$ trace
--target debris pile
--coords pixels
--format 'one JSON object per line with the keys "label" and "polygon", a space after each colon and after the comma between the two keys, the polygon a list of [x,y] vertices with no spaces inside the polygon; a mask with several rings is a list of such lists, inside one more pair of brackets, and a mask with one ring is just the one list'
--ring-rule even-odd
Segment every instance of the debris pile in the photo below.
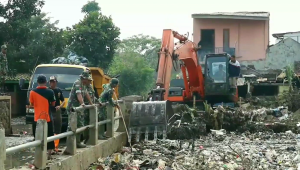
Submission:
{"label": "debris pile", "polygon": [[70,54],[66,57],[60,57],[56,58],[51,61],[52,64],[69,64],[80,65],[87,66],[88,62],[88,59],[84,57],[80,56],[78,56],[74,53],[70,52]]}
{"label": "debris pile", "polygon": [[[222,106],[217,106],[215,109],[207,105],[205,107],[205,112],[198,111],[194,109],[190,108],[185,105],[179,105],[174,108],[175,116],[169,121],[168,136],[169,139],[186,139],[186,136],[191,136],[189,139],[193,136],[199,136],[205,134],[206,128],[211,129],[225,129],[229,131],[234,131],[238,130],[240,132],[248,131],[252,132],[256,132],[268,130],[276,130],[276,132],[283,132],[289,130],[295,131],[296,124],[300,122],[300,109],[298,113],[293,113],[288,111],[288,107],[281,106],[274,109],[262,107],[263,108],[252,109],[248,103],[242,106],[237,108],[233,108]],[[289,121],[294,121],[294,124]],[[180,137],[180,136],[185,135],[184,137]],[[298,119],[296,115],[299,115]],[[285,122],[290,122],[289,124]]]}
{"label": "debris pile", "polygon": [[131,149],[126,147],[121,151],[103,159],[99,158],[97,163],[95,163],[88,169],[108,169],[119,170],[123,169],[132,170],[188,170],[211,169],[228,169],[232,170],[257,169],[286,169],[290,170],[300,168],[300,157],[299,153],[300,145],[299,141],[297,145],[298,136],[290,131],[283,133],[264,132],[252,133],[246,132],[238,135],[233,132],[228,133],[224,130],[215,130],[210,134],[197,139],[195,143],[195,150],[190,149],[188,141],[180,148],[179,142],[174,140],[156,141],[149,141],[133,145]]}

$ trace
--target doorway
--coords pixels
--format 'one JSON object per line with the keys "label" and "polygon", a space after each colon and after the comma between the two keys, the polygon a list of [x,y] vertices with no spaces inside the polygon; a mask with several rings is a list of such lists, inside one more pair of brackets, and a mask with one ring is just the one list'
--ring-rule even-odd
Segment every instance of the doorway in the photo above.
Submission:
{"label": "doorway", "polygon": [[201,29],[201,40],[203,45],[201,46],[208,48],[214,49],[215,47],[215,30],[213,29]]}
{"label": "doorway", "polygon": [[201,57],[201,61],[205,60],[204,56],[207,54],[211,53],[215,53],[215,30],[213,29],[201,29],[201,33],[200,42],[199,41],[198,45],[201,45],[201,49],[198,55],[202,56]]}

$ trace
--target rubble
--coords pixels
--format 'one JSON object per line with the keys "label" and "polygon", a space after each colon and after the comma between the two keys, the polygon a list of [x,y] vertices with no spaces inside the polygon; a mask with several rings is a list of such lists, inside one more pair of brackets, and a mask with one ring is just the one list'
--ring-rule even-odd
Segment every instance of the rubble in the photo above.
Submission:
{"label": "rubble", "polygon": [[[141,142],[132,146],[132,149],[126,147],[120,152],[103,159],[99,158],[98,162],[93,164],[89,169],[94,169],[101,166],[102,169],[110,169],[146,170],[154,169],[157,170],[190,170],[213,169],[228,169],[232,170],[236,169],[240,170],[247,169],[295,169],[300,166],[300,155],[298,156],[300,145],[296,135],[290,131],[284,133],[262,132],[254,133],[252,134],[247,132],[240,135],[233,132],[227,133],[223,130],[220,131],[216,130],[210,134],[197,139],[195,142],[195,150],[193,151],[189,146],[188,142],[184,143],[181,150],[178,141],[173,140]],[[220,135],[224,136],[224,140],[220,141],[217,137]]]}
{"label": "rubble", "polygon": [[[190,108],[184,105],[178,105],[174,107],[175,119],[170,121],[168,131],[168,140],[146,141],[135,144],[130,148],[124,148],[118,153],[116,153],[106,158],[99,158],[98,162],[94,163],[89,169],[112,169],[143,170],[191,170],[212,169],[229,170],[284,169],[290,170],[300,168],[300,135],[297,135],[300,125],[300,109],[294,113],[290,111],[288,106],[281,106],[272,108],[255,106],[248,104],[244,104],[237,108],[231,108],[223,106],[219,106],[215,108],[205,105],[205,112]],[[210,133],[206,134],[206,127],[210,128]]]}

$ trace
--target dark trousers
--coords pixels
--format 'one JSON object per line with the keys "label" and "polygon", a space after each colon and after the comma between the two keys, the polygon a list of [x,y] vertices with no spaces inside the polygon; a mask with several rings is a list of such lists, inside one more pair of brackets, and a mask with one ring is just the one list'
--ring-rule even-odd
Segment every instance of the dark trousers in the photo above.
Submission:
{"label": "dark trousers", "polygon": [[[48,128],[47,137],[54,136],[53,126],[53,122],[51,121],[49,122],[47,122],[47,123]],[[55,148],[54,141],[50,142],[48,142],[47,145],[47,150],[50,150]],[[33,122],[32,127],[33,135],[35,139],[36,131],[37,122]]]}
{"label": "dark trousers", "polygon": [[62,118],[61,111],[60,109],[54,112],[52,112],[53,118],[54,133],[56,134],[60,134],[61,133],[62,123]]}

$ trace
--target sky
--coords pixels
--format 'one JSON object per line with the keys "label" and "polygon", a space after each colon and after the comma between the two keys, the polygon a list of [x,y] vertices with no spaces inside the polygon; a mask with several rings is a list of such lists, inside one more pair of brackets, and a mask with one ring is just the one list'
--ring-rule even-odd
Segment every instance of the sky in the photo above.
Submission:
{"label": "sky", "polygon": [[[254,11],[265,11],[270,12],[270,34],[284,32],[300,31],[300,24],[297,19],[300,15],[299,5],[296,0],[275,1],[267,0],[200,0],[189,0],[185,1],[167,0],[152,0],[148,1],[138,0],[106,0],[104,1],[96,0],[101,8],[102,13],[106,15],[111,15],[115,24],[121,29],[120,39],[131,37],[130,36],[142,33],[143,34],[161,38],[163,29],[172,29],[177,31],[182,34],[189,32],[191,39],[193,22],[192,21],[191,14],[195,13],[218,12]],[[58,25],[60,28],[70,27],[81,20],[84,16],[81,12],[81,7],[89,1],[87,0],[45,0],[45,5],[42,11],[47,12],[53,21],[58,20],[60,21]],[[271,38],[271,43],[275,43],[275,39]]]}

